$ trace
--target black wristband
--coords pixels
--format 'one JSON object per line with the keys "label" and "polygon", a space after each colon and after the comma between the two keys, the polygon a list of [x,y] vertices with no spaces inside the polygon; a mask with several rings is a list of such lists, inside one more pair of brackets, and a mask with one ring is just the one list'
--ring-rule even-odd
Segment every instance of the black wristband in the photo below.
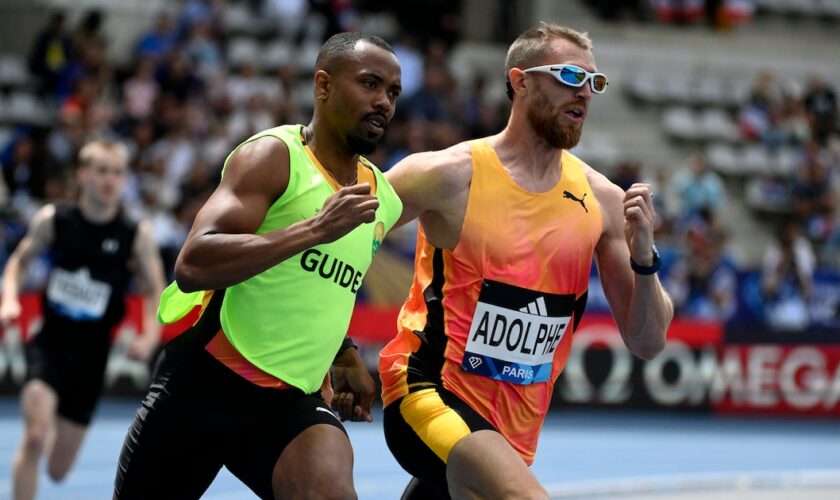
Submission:
{"label": "black wristband", "polygon": [[630,264],[632,269],[636,274],[643,275],[650,275],[654,274],[660,270],[661,266],[661,260],[658,252],[655,246],[652,247],[653,255],[653,261],[651,266],[641,266],[633,261],[632,256],[630,259]]}
{"label": "black wristband", "polygon": [[334,359],[338,359],[347,349],[352,348],[356,348],[358,351],[358,346],[352,338],[347,335],[343,340],[341,345]]}

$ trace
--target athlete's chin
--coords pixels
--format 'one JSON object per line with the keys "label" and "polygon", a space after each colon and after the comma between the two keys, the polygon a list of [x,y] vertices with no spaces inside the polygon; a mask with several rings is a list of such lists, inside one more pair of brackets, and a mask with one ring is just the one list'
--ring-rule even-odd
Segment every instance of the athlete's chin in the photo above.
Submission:
{"label": "athlete's chin", "polygon": [[555,130],[543,135],[543,138],[551,147],[559,149],[572,149],[579,143],[582,131],[581,129],[573,130],[565,129]]}
{"label": "athlete's chin", "polygon": [[356,135],[350,135],[347,140],[349,149],[355,154],[368,155],[374,152],[383,134],[379,134],[375,137]]}

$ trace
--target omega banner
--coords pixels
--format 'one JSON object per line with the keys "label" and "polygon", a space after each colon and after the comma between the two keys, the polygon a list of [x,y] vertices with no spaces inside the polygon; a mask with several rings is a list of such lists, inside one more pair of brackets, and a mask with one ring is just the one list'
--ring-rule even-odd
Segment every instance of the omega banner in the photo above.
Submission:
{"label": "omega banner", "polygon": [[[565,370],[556,384],[554,405],[594,405],[706,409],[718,412],[785,413],[824,415],[840,415],[840,344],[753,343],[726,344],[723,325],[676,318],[670,327],[665,350],[653,361],[644,361],[630,354],[624,346],[616,325],[608,314],[586,313],[574,336],[573,347]],[[128,301],[127,317],[117,330],[106,376],[107,392],[137,395],[145,390],[149,382],[149,365],[129,360],[125,354],[127,345],[142,329],[141,303],[137,297]],[[0,340],[0,392],[13,393],[18,390],[25,374],[22,341],[38,330],[41,320],[40,304],[38,296],[24,296],[23,314],[19,325],[3,331]],[[351,323],[350,333],[358,342],[371,368],[375,368],[378,349],[393,336],[396,326],[397,308],[381,309],[359,304]],[[188,319],[182,324],[164,329],[164,339],[170,338],[184,329],[192,320]]]}
{"label": "omega banner", "polygon": [[575,335],[572,352],[564,372],[557,384],[554,401],[576,404],[603,405],[656,406],[678,408],[707,408],[718,412],[840,414],[840,346],[804,344],[725,344],[722,325],[677,319],[672,323],[664,351],[652,361],[643,361],[628,352],[612,319],[606,315],[587,315]]}

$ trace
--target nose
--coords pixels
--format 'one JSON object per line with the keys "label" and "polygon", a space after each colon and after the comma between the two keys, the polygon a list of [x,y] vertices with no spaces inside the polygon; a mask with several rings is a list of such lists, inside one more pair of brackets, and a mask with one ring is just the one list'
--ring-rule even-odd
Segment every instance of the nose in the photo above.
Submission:
{"label": "nose", "polygon": [[387,90],[383,89],[383,90],[375,94],[375,99],[373,105],[375,110],[381,112],[390,118],[394,108],[394,104],[389,97]]}
{"label": "nose", "polygon": [[591,79],[587,79],[587,81],[580,87],[576,89],[575,95],[578,99],[582,99],[587,102],[591,99],[593,94],[592,90],[591,85],[592,84]]}

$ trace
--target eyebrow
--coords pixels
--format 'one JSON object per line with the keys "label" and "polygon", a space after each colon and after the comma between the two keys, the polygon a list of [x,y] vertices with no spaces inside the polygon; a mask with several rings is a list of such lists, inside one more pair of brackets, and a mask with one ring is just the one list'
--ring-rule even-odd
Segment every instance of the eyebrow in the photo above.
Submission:
{"label": "eyebrow", "polygon": [[[359,78],[371,78],[375,79],[379,83],[385,83],[385,79],[377,73],[369,71],[363,71],[359,76]],[[401,84],[395,83],[390,85],[391,88],[395,88],[402,91],[402,87]]]}
{"label": "eyebrow", "polygon": [[359,74],[359,78],[372,78],[381,83],[384,82],[384,78],[377,73],[369,71],[364,71]]}

